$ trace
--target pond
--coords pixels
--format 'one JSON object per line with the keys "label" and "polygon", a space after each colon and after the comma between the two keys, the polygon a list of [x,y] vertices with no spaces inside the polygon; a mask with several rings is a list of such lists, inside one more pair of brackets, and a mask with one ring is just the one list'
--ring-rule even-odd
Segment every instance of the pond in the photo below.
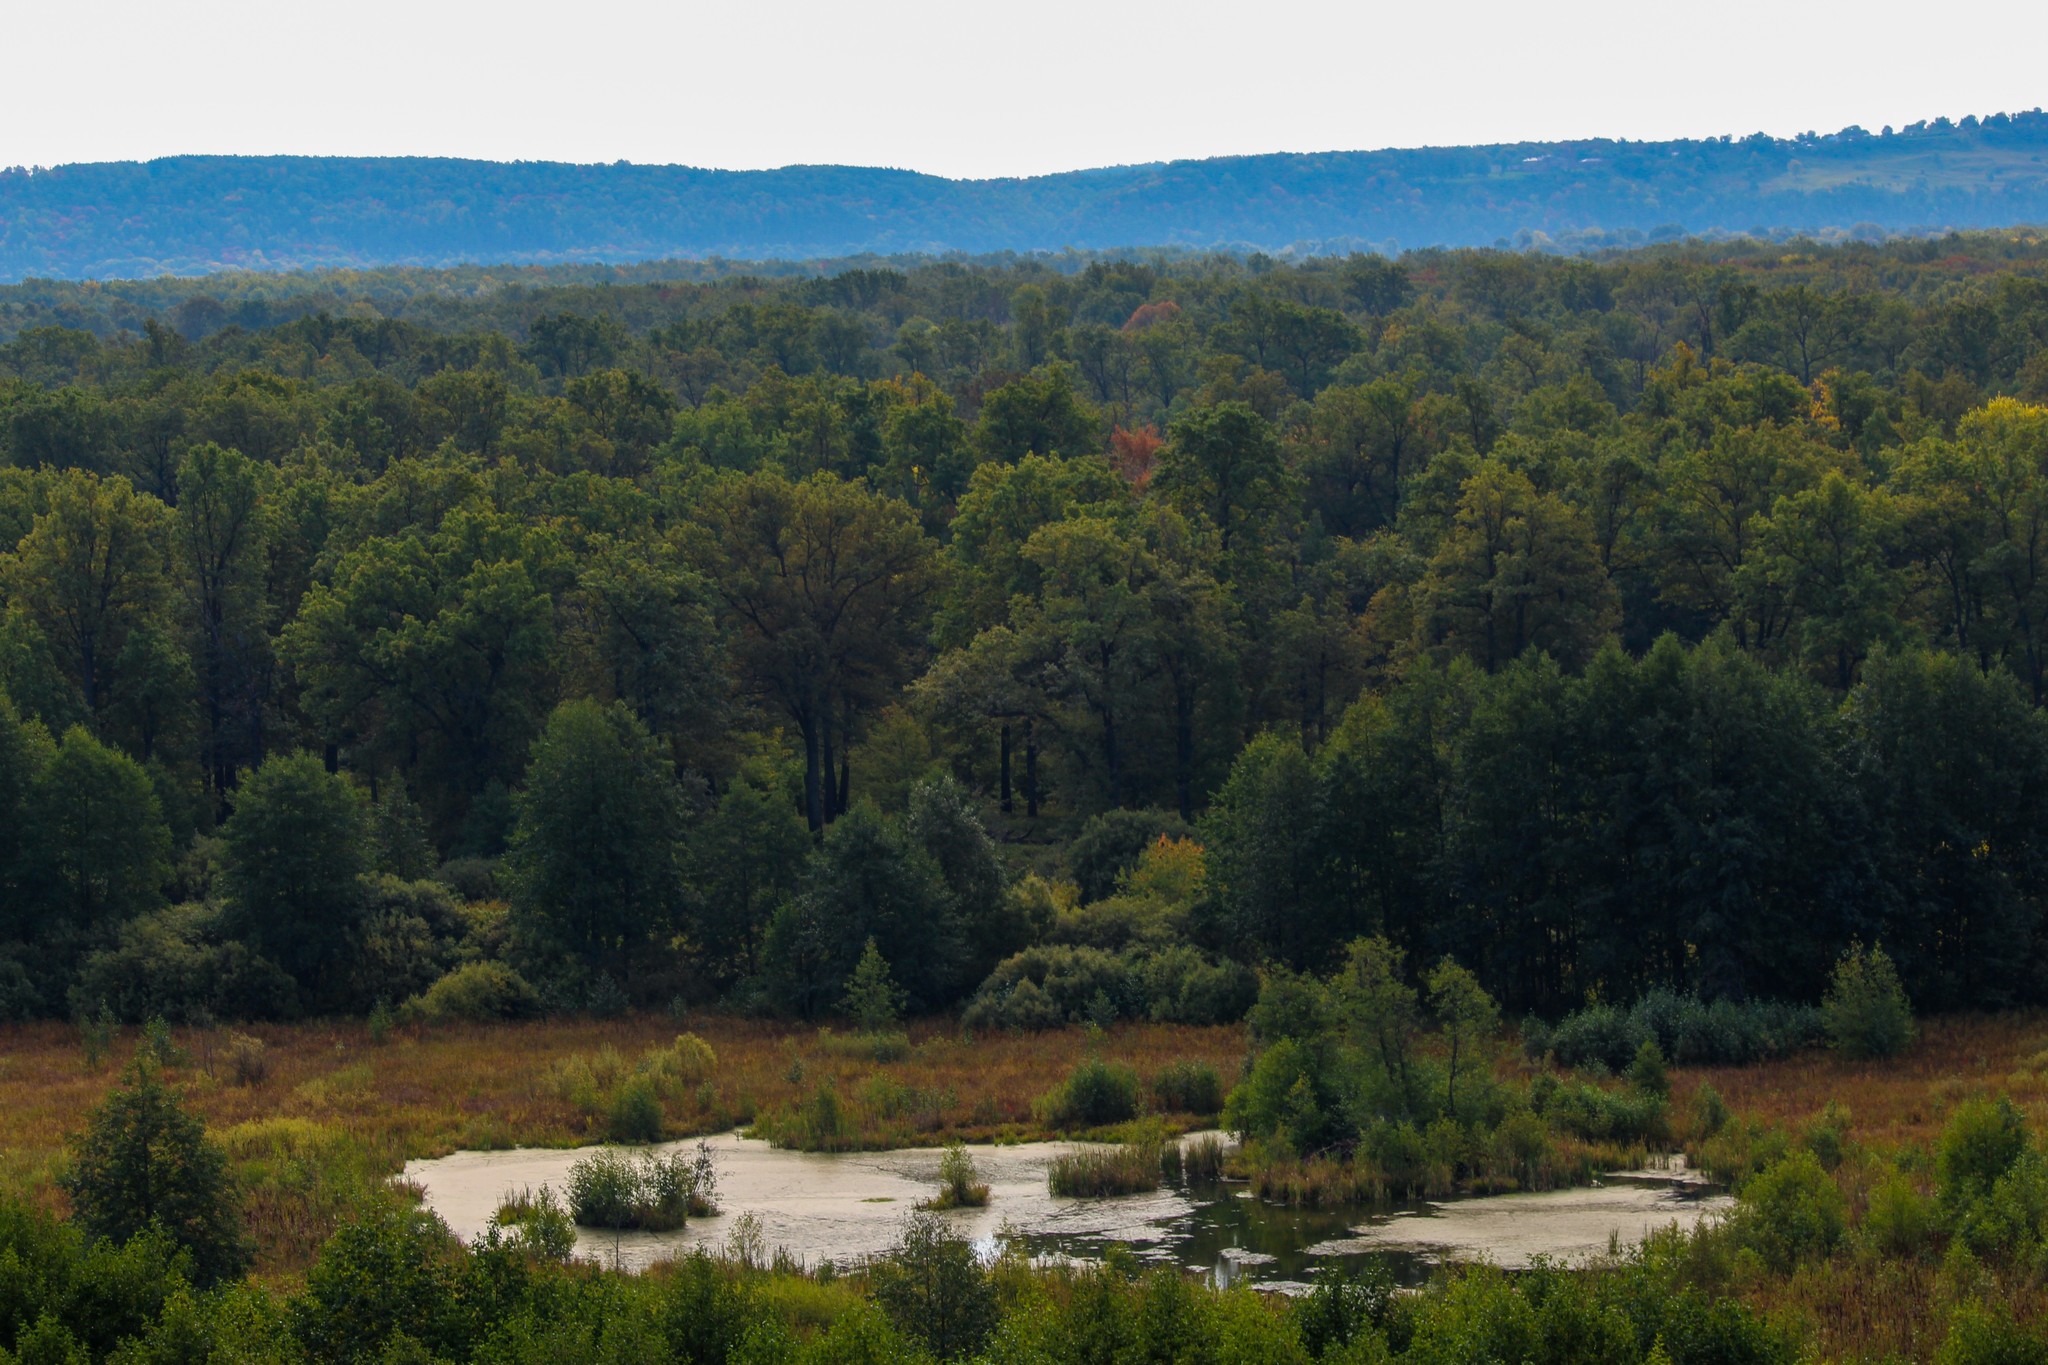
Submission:
{"label": "pond", "polygon": [[[1180,1264],[1228,1283],[1241,1279],[1282,1289],[1305,1282],[1319,1267],[1383,1260],[1402,1282],[1418,1282],[1438,1262],[1486,1260],[1510,1269],[1525,1266],[1536,1256],[1576,1259],[1631,1242],[1673,1221],[1689,1226],[1728,1207],[1727,1198],[1682,1168],[1616,1173],[1594,1187],[1542,1193],[1461,1198],[1397,1208],[1288,1209],[1258,1201],[1237,1183],[1165,1188],[1148,1194],[1106,1199],[1057,1198],[1048,1192],[1047,1167],[1075,1144],[1042,1142],[968,1149],[992,1195],[988,1207],[943,1214],[961,1234],[992,1252],[999,1240],[1013,1240],[1036,1257],[1090,1260],[1121,1244],[1143,1259]],[[936,1189],[939,1148],[817,1155],[772,1148],[764,1141],[726,1134],[707,1139],[717,1167],[720,1216],[691,1220],[686,1229],[660,1234],[579,1229],[579,1254],[630,1270],[701,1247],[722,1250],[741,1212],[754,1215],[766,1249],[783,1248],[807,1265],[851,1262],[886,1252],[900,1240],[904,1218]],[[519,1149],[465,1153],[409,1163],[402,1176],[422,1189],[426,1205],[466,1240],[479,1236],[509,1192],[566,1187],[569,1167],[592,1149]],[[694,1149],[690,1141],[652,1150]]]}

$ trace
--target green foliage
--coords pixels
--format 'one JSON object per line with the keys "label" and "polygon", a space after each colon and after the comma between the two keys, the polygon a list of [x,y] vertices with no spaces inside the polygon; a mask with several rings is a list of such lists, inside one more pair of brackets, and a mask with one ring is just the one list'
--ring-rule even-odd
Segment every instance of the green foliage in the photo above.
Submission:
{"label": "green foliage", "polygon": [[652,1083],[644,1078],[637,1078],[624,1084],[613,1099],[607,1118],[608,1133],[611,1141],[629,1143],[650,1143],[660,1141],[663,1135],[664,1117],[660,1100]]}
{"label": "green foliage", "polygon": [[1897,1054],[1910,1042],[1914,1031],[1911,1009],[1893,964],[1880,947],[1855,945],[1841,958],[1832,976],[1822,1012],[1829,1039],[1842,1053],[1855,1058],[1882,1058]]}
{"label": "green foliage", "polygon": [[238,1277],[248,1266],[252,1251],[242,1226],[239,1200],[222,1150],[207,1139],[202,1123],[183,1107],[180,1096],[163,1083],[153,1062],[142,1058],[129,1069],[124,1084],[106,1099],[74,1146],[62,1182],[78,1223],[89,1235],[123,1243],[154,1228],[191,1255],[196,1280],[203,1286]]}
{"label": "green foliage", "polygon": [[1062,1197],[1112,1197],[1146,1192],[1159,1188],[1163,1176],[1162,1149],[1158,1142],[1144,1141],[1111,1145],[1083,1147],[1057,1155],[1048,1168],[1049,1192]]}
{"label": "green foliage", "polygon": [[665,1155],[649,1152],[629,1154],[610,1148],[603,1148],[571,1165],[566,1193],[570,1214],[577,1225],[596,1228],[664,1231],[682,1228],[691,1214],[709,1212],[713,1178],[706,1148],[693,1155],[678,1151]]}
{"label": "green foliage", "polygon": [[1892,1172],[1871,1191],[1860,1229],[1862,1236],[1884,1255],[1907,1260],[1922,1254],[1931,1244],[1936,1228],[1936,1218],[1934,1204],[1918,1190],[1911,1178],[1902,1172]]}
{"label": "green foliage", "polygon": [[474,962],[455,968],[417,997],[406,1002],[402,1013],[427,1023],[474,1022],[530,1018],[541,1013],[540,996],[515,970],[499,962]]}
{"label": "green foliage", "polygon": [[1140,856],[1161,838],[1183,838],[1193,831],[1177,814],[1168,811],[1111,809],[1092,816],[1066,848],[1067,867],[1084,903],[1104,900],[1116,891],[1119,879],[1138,863]]}
{"label": "green foliage", "polygon": [[979,1351],[1001,1318],[996,1286],[966,1240],[953,1234],[943,1220],[914,1213],[907,1221],[901,1243],[891,1255],[873,1268],[873,1298],[899,1330],[943,1361],[969,1357]]}
{"label": "green foliage", "polygon": [[990,1197],[989,1186],[980,1182],[974,1161],[962,1143],[955,1141],[945,1147],[939,1167],[939,1193],[921,1207],[934,1211],[986,1206]]}
{"label": "green foliage", "polygon": [[1669,1093],[1669,1083],[1662,1051],[1654,1041],[1645,1040],[1639,1047],[1628,1068],[1627,1077],[1631,1085],[1646,1094],[1665,1096]]}
{"label": "green foliage", "polygon": [[368,905],[363,879],[371,830],[363,797],[345,778],[327,772],[312,753],[274,756],[244,779],[236,791],[234,811],[221,829],[226,858],[222,874],[230,930],[291,975],[311,1001],[339,1005],[345,955],[354,945]]}
{"label": "green foliage", "polygon": [[1168,1064],[1153,1076],[1149,1086],[1155,1103],[1161,1111],[1204,1115],[1217,1114],[1222,1111],[1225,1097],[1221,1080],[1212,1066],[1202,1062],[1185,1061]]}
{"label": "green foliage", "polygon": [[623,705],[571,700],[557,708],[534,743],[525,785],[516,799],[517,821],[508,858],[516,922],[537,943],[562,949],[587,966],[624,976],[651,938],[671,925],[681,900],[677,850],[682,830],[680,805],[669,763],[638,718]]}
{"label": "green foliage", "polygon": [[432,1349],[455,1344],[460,1328],[455,1295],[460,1271],[459,1250],[445,1226],[430,1215],[412,1210],[385,1210],[346,1224],[328,1241],[307,1273],[305,1293],[291,1305],[290,1323],[293,1336],[310,1360],[337,1365],[376,1359],[390,1343],[402,1339]]}
{"label": "green foliage", "polygon": [[1776,1058],[1825,1039],[1822,1012],[1812,1008],[1760,1000],[1707,1002],[1659,989],[1647,993],[1626,1011],[1598,1004],[1569,1014],[1542,1035],[1543,1050],[1565,1066],[1599,1065],[1617,1074],[1626,1071],[1644,1044],[1655,1044],[1666,1060],[1689,1066],[1746,1065]]}
{"label": "green foliage", "polygon": [[1811,1152],[1800,1151],[1784,1157],[1747,1182],[1741,1191],[1740,1236],[1772,1269],[1784,1273],[1805,1260],[1830,1256],[1842,1241],[1846,1230],[1846,1204],[1842,1193]]}
{"label": "green foliage", "polygon": [[848,980],[842,1004],[847,1014],[868,1033],[882,1032],[897,1021],[901,1007],[901,993],[890,976],[888,965],[878,950],[873,938],[869,938]]}
{"label": "green foliage", "polygon": [[1100,1127],[1129,1120],[1137,1115],[1140,1092],[1139,1078],[1132,1068],[1091,1055],[1076,1067],[1064,1083],[1042,1098],[1040,1107],[1045,1122],[1062,1127]]}

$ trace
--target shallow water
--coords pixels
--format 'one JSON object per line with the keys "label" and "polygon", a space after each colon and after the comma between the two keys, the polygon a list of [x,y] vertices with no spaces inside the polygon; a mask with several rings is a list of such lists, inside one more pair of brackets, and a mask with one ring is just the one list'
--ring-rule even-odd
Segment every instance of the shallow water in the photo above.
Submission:
{"label": "shallow water", "polygon": [[[1034,1256],[1093,1260],[1120,1243],[1144,1259],[1174,1262],[1230,1282],[1240,1278],[1281,1287],[1304,1282],[1320,1267],[1380,1259],[1404,1282],[1416,1282],[1437,1262],[1487,1259],[1508,1268],[1526,1266],[1536,1256],[1571,1259],[1607,1251],[1611,1238],[1625,1245],[1674,1220],[1686,1225],[1724,1209],[1729,1202],[1680,1170],[1619,1173],[1597,1188],[1450,1200],[1399,1209],[1292,1210],[1254,1200],[1241,1185],[1208,1185],[1113,1199],[1061,1198],[1048,1193],[1047,1168],[1074,1144],[1044,1142],[968,1149],[992,1195],[988,1207],[943,1214],[961,1234],[993,1251],[998,1239],[1013,1239]],[[935,1191],[941,1150],[934,1148],[869,1153],[809,1154],[771,1148],[766,1142],[727,1134],[708,1139],[717,1167],[720,1216],[692,1220],[685,1229],[661,1234],[579,1230],[578,1254],[632,1270],[696,1247],[722,1249],[740,1213],[753,1213],[767,1248],[784,1248],[808,1265],[850,1262],[888,1251],[899,1241],[906,1214]],[[520,1149],[459,1154],[407,1164],[403,1177],[423,1189],[426,1204],[466,1241],[480,1235],[508,1193],[548,1185],[562,1191],[571,1165],[591,1149]],[[652,1150],[694,1149],[694,1140]]]}

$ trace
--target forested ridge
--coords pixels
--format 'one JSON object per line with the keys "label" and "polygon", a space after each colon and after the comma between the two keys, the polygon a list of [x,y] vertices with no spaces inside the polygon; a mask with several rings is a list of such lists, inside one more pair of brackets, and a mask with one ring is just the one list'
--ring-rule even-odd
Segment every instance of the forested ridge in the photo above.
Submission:
{"label": "forested ridge", "polygon": [[1311,260],[1191,256],[602,284],[543,275],[484,289],[393,271],[132,294],[72,286],[12,293],[0,363],[0,835],[0,1008],[11,1015],[270,1016],[399,1005],[512,1013],[677,999],[812,1016],[836,1012],[863,956],[878,957],[903,1004],[1012,1028],[1132,1015],[1200,1023],[1242,1014],[1265,964],[1321,970],[1352,940],[1381,934],[1417,968],[1455,955],[1510,1009],[1548,1014],[1668,988],[1709,998],[1813,1000],[1852,943],[1882,944],[1923,1009],[2041,999],[2048,728],[2048,247],[1995,233],[1877,246],[1694,246],[1590,260],[1481,250]]}
{"label": "forested ridge", "polygon": [[1485,245],[1508,239],[1570,249],[1712,233],[1882,235],[2048,221],[2048,120],[2038,110],[1866,130],[1660,142],[1611,140],[1234,157],[1099,169],[1028,178],[957,180],[881,168],[803,166],[740,173],[671,166],[498,163],[426,158],[194,157],[0,171],[0,279],[117,277],[346,266],[638,261],[665,257],[808,258],[866,253],[1053,251],[1153,244],[1323,251]]}

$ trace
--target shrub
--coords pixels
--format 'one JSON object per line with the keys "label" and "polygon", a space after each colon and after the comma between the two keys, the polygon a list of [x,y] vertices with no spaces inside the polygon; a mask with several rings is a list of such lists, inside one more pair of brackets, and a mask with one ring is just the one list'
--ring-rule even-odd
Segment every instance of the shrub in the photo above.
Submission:
{"label": "shrub", "polygon": [[1696,1139],[1702,1140],[1713,1137],[1728,1123],[1731,1113],[1726,1103],[1715,1088],[1710,1084],[1702,1083],[1694,1094],[1692,1103],[1693,1113],[1693,1132]]}
{"label": "shrub", "polygon": [[900,1030],[873,1032],[838,1033],[828,1028],[822,1028],[817,1035],[817,1050],[828,1056],[880,1063],[888,1063],[904,1060],[913,1049],[908,1034]]}
{"label": "shrub", "polygon": [[819,1084],[810,1096],[792,1106],[763,1115],[755,1126],[757,1133],[766,1137],[774,1146],[805,1151],[851,1151],[860,1145],[860,1136],[833,1084],[828,1080]]}
{"label": "shrub", "polygon": [[1628,1070],[1628,1078],[1631,1085],[1641,1093],[1662,1097],[1668,1095],[1669,1087],[1664,1054],[1654,1039],[1646,1038],[1638,1048]]}
{"label": "shrub", "polygon": [[1550,1050],[1560,1064],[1569,1068],[1594,1064],[1618,1073],[1627,1066],[1645,1039],[1645,1033],[1627,1015],[1607,1005],[1596,1005],[1567,1016],[1551,1033],[1549,1041]]}
{"label": "shrub", "polygon": [[695,1033],[682,1033],[666,1048],[650,1049],[638,1063],[637,1070],[664,1098],[677,1098],[706,1081],[718,1066],[715,1050]]}
{"label": "shrub", "polygon": [[266,1044],[260,1039],[243,1033],[234,1033],[230,1038],[221,1056],[230,1076],[236,1084],[246,1087],[253,1087],[262,1083],[268,1077],[269,1067]]}
{"label": "shrub", "polygon": [[1935,1357],[1936,1365],[2037,1365],[2048,1357],[2048,1345],[2040,1334],[2018,1324],[2007,1308],[1968,1303],[1958,1307],[1951,1319],[1948,1337]]}
{"label": "shrub", "polygon": [[1895,1171],[1871,1191],[1861,1229],[1867,1241],[1888,1256],[1903,1258],[1919,1255],[1931,1243],[1935,1224],[1932,1203],[1917,1190],[1909,1177]]}
{"label": "shrub", "polygon": [[1139,1084],[1136,1072],[1127,1066],[1107,1062],[1091,1056],[1080,1064],[1064,1083],[1044,1097],[1042,1108],[1045,1121],[1058,1126],[1101,1126],[1125,1121],[1137,1116]]}
{"label": "shrub", "polygon": [[1048,1173],[1050,1193],[1058,1196],[1079,1197],[1105,1197],[1147,1192],[1159,1188],[1162,1176],[1161,1146],[1154,1141],[1080,1150],[1062,1154],[1053,1160]]}
{"label": "shrub", "polygon": [[1137,810],[1115,809],[1089,818],[1067,849],[1068,867],[1083,902],[1099,901],[1115,893],[1119,877],[1137,865],[1144,852],[1155,845],[1161,837],[1185,838],[1193,831],[1176,813],[1160,810]]}
{"label": "shrub", "polygon": [[141,1059],[128,1071],[125,1085],[112,1093],[92,1117],[85,1133],[73,1145],[71,1166],[59,1180],[72,1203],[74,1218],[88,1236],[123,1243],[154,1224],[190,1254],[201,1286],[238,1277],[249,1264],[252,1250],[243,1232],[240,1201],[223,1151],[206,1137],[202,1122],[184,1109],[180,1096],[161,1082],[154,1066]]}
{"label": "shrub", "polygon": [[927,1210],[940,1211],[957,1208],[986,1206],[990,1196],[989,1187],[978,1180],[978,1172],[971,1156],[959,1141],[949,1143],[942,1156],[939,1171],[940,1191],[934,1198],[921,1206]]}
{"label": "shrub", "polygon": [[1203,1062],[1184,1061],[1168,1064],[1153,1077],[1151,1088],[1156,1105],[1162,1111],[1207,1115],[1219,1113],[1225,1104],[1222,1083],[1214,1068]]}
{"label": "shrub", "polygon": [[244,943],[222,939],[218,914],[200,905],[184,904],[142,916],[122,926],[115,945],[86,957],[68,997],[80,1012],[105,1006],[120,1020],[134,1024],[156,1015],[181,1024],[206,1018],[265,1019],[288,1017],[297,1010],[297,986],[281,969],[254,954]]}
{"label": "shrub", "polygon": [[875,941],[871,936],[866,942],[863,952],[848,979],[842,1001],[844,1011],[867,1033],[883,1032],[895,1023],[902,1009],[903,994],[892,978],[888,964],[878,949]]}
{"label": "shrub", "polygon": [[504,964],[496,962],[472,962],[459,967],[443,976],[423,993],[406,1002],[403,1011],[408,1017],[432,1024],[454,1021],[482,1022],[536,1017],[541,1011],[539,995],[523,977]]}
{"label": "shrub", "polygon": [[1738,1221],[1739,1235],[1774,1271],[1787,1272],[1802,1261],[1829,1256],[1841,1242],[1846,1224],[1846,1204],[1840,1190],[1811,1152],[1799,1151],[1786,1156],[1750,1180],[1742,1190]]}
{"label": "shrub", "polygon": [[2029,1146],[2023,1117],[2005,1096],[1994,1099],[1972,1099],[1959,1106],[1944,1129],[1936,1148],[1937,1198],[1950,1218],[1958,1217],[1973,1204],[1989,1195],[1994,1185],[2012,1168]]}
{"label": "shrub", "polygon": [[636,1078],[621,1087],[611,1104],[608,1116],[608,1130],[612,1141],[630,1143],[649,1143],[661,1141],[664,1117],[660,1101],[651,1082],[644,1078]]}
{"label": "shrub", "polygon": [[486,1246],[504,1246],[540,1261],[565,1265],[575,1253],[575,1226],[573,1218],[551,1187],[543,1185],[538,1192],[524,1191],[508,1196],[494,1215],[486,1235]]}
{"label": "shrub", "polygon": [[963,1022],[970,1028],[1023,1030],[1058,1027],[1087,1017],[1091,1003],[1099,993],[1125,1014],[1136,995],[1125,959],[1097,948],[1042,945],[1019,952],[1001,962],[982,983],[963,1014]]}
{"label": "shrub", "polygon": [[1587,1083],[1561,1084],[1542,1097],[1541,1113],[1556,1129],[1588,1140],[1645,1141],[1664,1138],[1668,1131],[1666,1102],[1662,1096],[1638,1091],[1608,1091]]}
{"label": "shrub", "polygon": [[576,1224],[596,1228],[665,1231],[683,1227],[691,1213],[709,1212],[709,1151],[701,1144],[694,1158],[679,1151],[664,1155],[641,1153],[637,1157],[606,1147],[571,1165],[568,1179],[568,1203]]}
{"label": "shrub", "polygon": [[1819,1010],[1772,1001],[1703,1001],[1664,990],[1649,992],[1626,1012],[1598,1004],[1568,1016],[1551,1029],[1524,1029],[1529,1046],[1545,1046],[1561,1065],[1573,1067],[1597,1065],[1615,1073],[1626,1071],[1645,1042],[1654,1043],[1666,1060],[1685,1065],[1745,1065],[1783,1055],[1817,1042],[1823,1037]]}
{"label": "shrub", "polygon": [[[869,1268],[873,1298],[897,1328],[930,1351],[933,1359],[945,1360],[965,1359],[978,1353],[999,1322],[1000,1308],[995,1284],[970,1245],[935,1217],[912,1214],[902,1242],[893,1255]],[[870,1353],[836,1353],[822,1357],[836,1360],[917,1358],[898,1341],[896,1349]]]}
{"label": "shrub", "polygon": [[1835,968],[1822,1011],[1828,1037],[1836,1049],[1854,1058],[1881,1058],[1898,1054],[1911,1040],[1915,1029],[1910,1006],[1892,961],[1877,947],[1866,949],[1857,944],[1846,953]]}
{"label": "shrub", "polygon": [[1212,959],[1188,945],[1176,945],[1149,952],[1126,954],[1130,972],[1146,1016],[1154,1021],[1200,1025],[1225,1024],[1241,1020],[1258,996],[1257,974],[1240,962]]}

